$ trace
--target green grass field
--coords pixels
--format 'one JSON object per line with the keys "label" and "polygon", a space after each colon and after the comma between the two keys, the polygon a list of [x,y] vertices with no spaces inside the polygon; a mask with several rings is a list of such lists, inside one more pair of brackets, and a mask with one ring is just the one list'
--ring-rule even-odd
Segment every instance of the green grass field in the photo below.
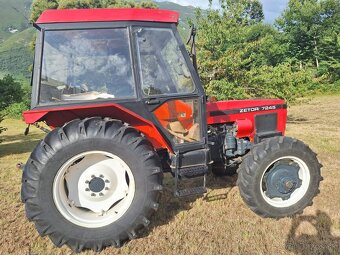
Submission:
{"label": "green grass field", "polygon": [[[209,175],[207,182],[209,189],[205,196],[195,199],[175,199],[167,189],[163,192],[160,209],[154,217],[150,229],[144,232],[144,237],[129,242],[120,249],[109,247],[99,254],[188,254],[192,255],[199,254],[271,254],[336,255],[340,254],[340,106],[340,95],[316,97],[308,102],[290,108],[287,135],[301,139],[318,153],[318,158],[324,166],[322,172],[324,179],[320,188],[321,192],[314,200],[313,206],[306,208],[303,215],[292,218],[277,220],[260,218],[247,208],[240,197],[236,182],[237,176],[218,178]],[[34,147],[43,136],[42,132],[32,127],[29,136],[25,137],[23,133],[26,125],[20,120],[8,119],[3,123],[9,130],[1,135],[4,141],[0,146],[0,254],[72,254],[71,250],[66,247],[59,249],[54,247],[47,237],[40,238],[32,224],[25,218],[24,207],[20,200],[21,171],[15,168],[16,163],[26,161]],[[166,174],[165,183],[167,188],[171,188],[171,177]],[[93,254],[90,250],[80,254]]]}

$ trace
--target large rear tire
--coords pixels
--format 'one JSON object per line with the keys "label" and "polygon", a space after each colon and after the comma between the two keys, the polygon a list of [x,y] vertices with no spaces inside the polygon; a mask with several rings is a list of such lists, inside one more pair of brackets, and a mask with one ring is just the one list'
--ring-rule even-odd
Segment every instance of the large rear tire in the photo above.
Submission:
{"label": "large rear tire", "polygon": [[149,142],[133,128],[111,119],[92,118],[83,120],[75,120],[49,133],[44,140],[39,143],[28,160],[23,174],[22,185],[22,199],[25,204],[27,218],[32,220],[41,236],[48,235],[54,244],[59,247],[66,243],[75,253],[86,249],[101,251],[104,247],[112,245],[119,247],[125,240],[136,238],[140,229],[149,225],[151,216],[158,207],[158,202],[162,188],[162,171],[159,157]]}
{"label": "large rear tire", "polygon": [[254,212],[263,217],[279,218],[289,216],[303,212],[304,208],[312,204],[312,200],[319,192],[319,184],[322,178],[320,174],[321,165],[318,161],[315,154],[309,147],[299,140],[287,137],[274,137],[257,144],[252,149],[244,158],[240,166],[238,173],[238,184],[241,195],[244,201]]}

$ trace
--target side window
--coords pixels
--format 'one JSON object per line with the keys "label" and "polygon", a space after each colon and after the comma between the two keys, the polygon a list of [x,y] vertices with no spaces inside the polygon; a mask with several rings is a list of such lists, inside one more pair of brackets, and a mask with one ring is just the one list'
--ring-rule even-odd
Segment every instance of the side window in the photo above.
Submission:
{"label": "side window", "polygon": [[170,135],[174,143],[179,144],[185,143],[196,142],[201,141],[202,136],[201,131],[200,125],[201,121],[199,105],[199,99],[174,99],[166,102],[159,107],[154,111],[154,114],[159,121],[163,127]]}
{"label": "side window", "polygon": [[139,55],[139,67],[141,75],[142,85],[142,89],[145,95],[151,96],[156,95],[170,94],[189,93],[193,92],[195,88],[192,79],[191,74],[172,30],[163,28],[134,28],[134,34]]}
{"label": "side window", "polygon": [[78,30],[52,31],[46,31],[44,37],[44,42],[40,91],[39,104],[45,104],[72,101],[90,100],[129,97],[135,97],[135,89],[129,45],[128,33],[127,28],[120,28],[116,29],[100,29]]}

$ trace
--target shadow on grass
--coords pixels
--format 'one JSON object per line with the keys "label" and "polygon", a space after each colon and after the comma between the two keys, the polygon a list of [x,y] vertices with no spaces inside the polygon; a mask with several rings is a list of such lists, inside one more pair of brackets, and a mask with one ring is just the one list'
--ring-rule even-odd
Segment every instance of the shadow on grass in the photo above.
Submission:
{"label": "shadow on grass", "polygon": [[0,157],[4,157],[5,156],[19,154],[29,152],[31,152],[40,140],[41,140],[42,136],[41,134],[34,134],[26,136],[23,133],[22,135],[18,135],[10,136],[6,135],[0,137],[3,141],[0,145]]}
{"label": "shadow on grass", "polygon": [[[316,216],[299,216],[292,219],[292,223],[291,227],[286,243],[286,249],[297,254],[302,255],[331,255],[340,254],[340,238],[332,236],[331,231],[332,222],[330,217],[324,212],[318,210]],[[305,234],[297,235],[297,231],[300,225],[305,222],[311,224],[318,233],[314,235]]]}
{"label": "shadow on grass", "polygon": [[236,186],[237,178],[237,174],[235,174],[231,176],[225,176],[221,177],[212,175],[208,176],[207,181],[207,187],[213,190],[209,192],[204,196],[204,201],[209,202],[210,202],[227,199],[228,195],[231,191],[231,189],[228,189],[226,193],[225,193],[214,195],[214,189],[229,188],[235,187]]}
{"label": "shadow on grass", "polygon": [[290,124],[301,124],[312,123],[312,121],[305,118],[293,117],[295,116],[288,115],[287,118],[287,123]]}
{"label": "shadow on grass", "polygon": [[[193,204],[200,196],[196,196],[179,198],[175,197],[173,193],[172,176],[170,175],[164,175],[164,184],[165,188],[163,191],[160,201],[160,208],[153,217],[152,222],[148,229],[142,230],[140,238],[146,237],[151,232],[153,228],[168,224],[178,214],[183,211],[187,211],[192,208]],[[220,189],[225,188],[232,187],[236,186],[237,175],[221,177],[217,177],[211,174],[207,176],[206,184],[207,188],[214,190],[215,189]],[[215,195],[211,195],[212,191],[204,195],[203,201],[210,202],[218,200],[226,199],[228,196],[228,194],[231,189],[226,193]],[[190,182],[193,184],[200,185],[200,182]]]}

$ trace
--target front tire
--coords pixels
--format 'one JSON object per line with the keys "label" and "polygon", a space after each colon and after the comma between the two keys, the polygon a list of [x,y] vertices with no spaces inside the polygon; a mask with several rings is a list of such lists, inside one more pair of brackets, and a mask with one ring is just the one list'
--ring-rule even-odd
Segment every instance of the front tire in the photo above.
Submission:
{"label": "front tire", "polygon": [[312,200],[319,192],[319,184],[322,178],[320,174],[321,165],[318,161],[315,154],[309,147],[299,140],[287,137],[275,137],[264,140],[260,143],[255,145],[251,150],[244,158],[240,166],[238,174],[238,184],[241,196],[246,204],[256,213],[263,217],[279,218],[289,216],[303,212],[304,208],[312,204]]}
{"label": "front tire", "polygon": [[109,119],[91,118],[83,120],[75,120],[49,133],[44,140],[40,142],[32,153],[24,169],[22,187],[22,199],[25,204],[26,214],[29,219],[33,221],[40,235],[48,235],[54,244],[59,247],[66,243],[73,251],[79,252],[85,249],[100,251],[105,247],[112,245],[119,247],[125,240],[136,238],[140,229],[149,225],[151,216],[158,207],[158,202],[162,188],[162,172],[159,158],[149,142],[134,129],[115,120]]}

